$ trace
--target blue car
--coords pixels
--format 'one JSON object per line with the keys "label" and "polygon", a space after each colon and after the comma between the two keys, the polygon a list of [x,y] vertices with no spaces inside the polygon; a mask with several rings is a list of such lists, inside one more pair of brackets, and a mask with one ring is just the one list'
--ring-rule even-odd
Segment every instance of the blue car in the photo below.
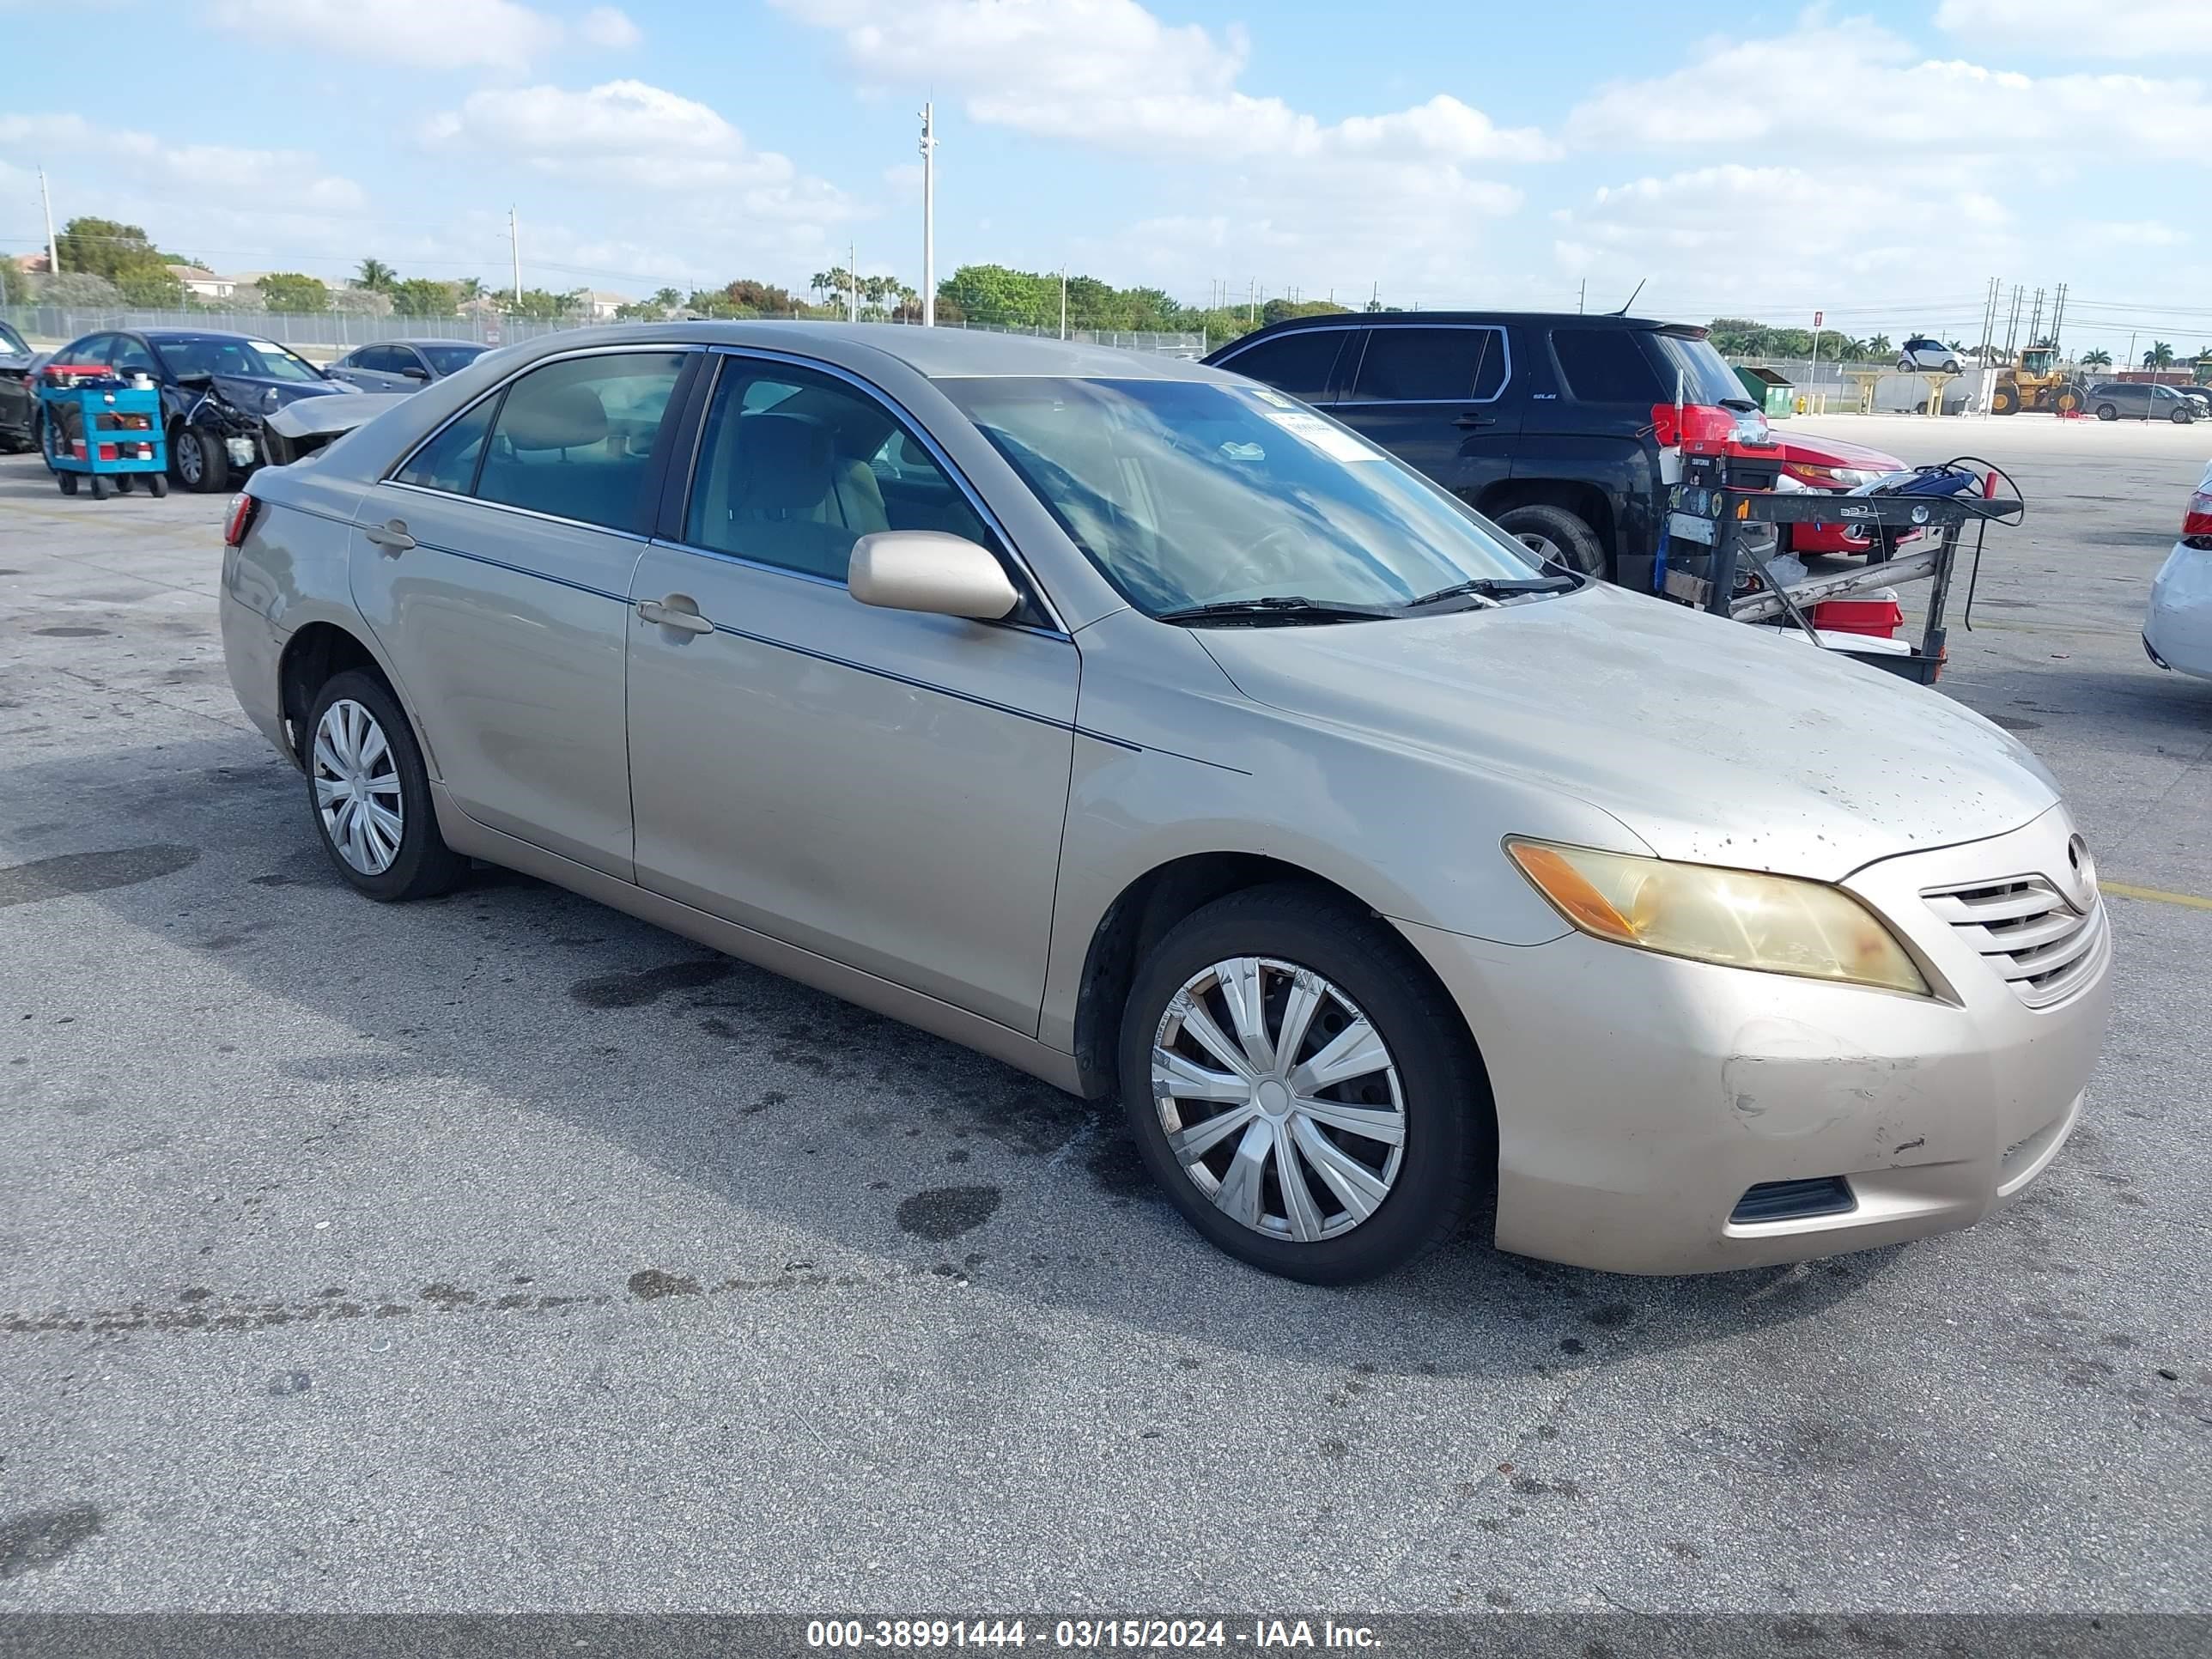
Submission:
{"label": "blue car", "polygon": [[52,363],[105,364],[121,376],[148,375],[161,390],[172,479],[183,488],[199,492],[219,492],[271,459],[264,416],[300,398],[353,391],[281,344],[253,337],[209,331],[163,329],[103,331],[82,337],[52,354]]}

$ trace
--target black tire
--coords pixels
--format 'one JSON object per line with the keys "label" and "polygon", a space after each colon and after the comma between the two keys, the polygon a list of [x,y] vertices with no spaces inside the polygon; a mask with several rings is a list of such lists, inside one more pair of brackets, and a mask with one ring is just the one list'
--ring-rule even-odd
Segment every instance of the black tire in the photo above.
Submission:
{"label": "black tire", "polygon": [[1497,516],[1494,523],[1539,552],[1536,543],[1549,544],[1549,556],[1578,573],[1601,579],[1609,578],[1610,568],[1605,548],[1595,529],[1584,519],[1565,508],[1547,505],[1529,505],[1512,508]]}
{"label": "black tire", "polygon": [[172,442],[171,467],[179,485],[195,493],[218,493],[228,489],[230,471],[223,443],[220,436],[198,427],[178,427]]}
{"label": "black tire", "polygon": [[[1357,1283],[1403,1267],[1451,1237],[1468,1217],[1479,1183],[1496,1164],[1488,1083],[1456,1009],[1406,943],[1363,908],[1328,890],[1301,883],[1280,883],[1237,892],[1200,909],[1169,931],[1140,963],[1123,1011],[1119,1061],[1123,1105],[1145,1163],[1170,1200],[1200,1233],[1235,1258],[1265,1271],[1318,1285]],[[1244,957],[1263,957],[1310,969],[1348,997],[1382,1038],[1396,1068],[1403,1118],[1403,1151],[1394,1183],[1370,1215],[1333,1235],[1308,1242],[1260,1232],[1218,1207],[1175,1158],[1152,1091],[1153,1044],[1170,1002],[1189,981],[1218,962]],[[1326,1040],[1324,1017],[1317,1016],[1303,1052]]]}
{"label": "black tire", "polygon": [[[469,872],[468,860],[447,848],[436,823],[426,768],[410,720],[386,684],[375,675],[355,669],[333,676],[318,692],[301,738],[311,823],[331,864],[355,890],[378,902],[392,902],[435,896],[458,887]],[[386,868],[373,874],[356,868],[337,848],[319,804],[319,766],[314,750],[315,735],[332,706],[348,701],[367,710],[385,738],[392,777],[397,782],[402,825],[398,848]]]}
{"label": "black tire", "polygon": [[79,474],[64,471],[55,474],[58,487],[63,494],[74,496],[79,490]]}
{"label": "black tire", "polygon": [[1901,373],[1917,373],[1917,364],[1909,357],[1900,357],[1897,364],[1897,370]]}
{"label": "black tire", "polygon": [[2017,413],[2020,406],[2017,392],[2010,387],[2000,386],[1992,392],[1990,406],[1992,413],[1998,416],[2008,416]]}
{"label": "black tire", "polygon": [[131,475],[123,474],[117,476],[113,482],[113,487],[117,494],[129,494],[132,492],[133,482]]}
{"label": "black tire", "polygon": [[2173,410],[2170,414],[2170,419],[2172,423],[2186,425],[2191,423],[2195,417],[2193,411],[2185,408]]}
{"label": "black tire", "polygon": [[1942,366],[1942,372],[1954,375],[1961,373],[1961,366],[1957,359],[1949,359]]}
{"label": "black tire", "polygon": [[169,481],[164,474],[158,472],[146,474],[146,483],[149,493],[156,499],[165,498],[169,492]]}
{"label": "black tire", "polygon": [[2116,406],[2109,403],[2099,404],[2095,410],[2096,418],[2103,422],[2112,422],[2118,419],[2118,411]]}
{"label": "black tire", "polygon": [[105,475],[95,473],[89,475],[88,482],[90,495],[96,501],[106,499],[111,492],[109,480]]}

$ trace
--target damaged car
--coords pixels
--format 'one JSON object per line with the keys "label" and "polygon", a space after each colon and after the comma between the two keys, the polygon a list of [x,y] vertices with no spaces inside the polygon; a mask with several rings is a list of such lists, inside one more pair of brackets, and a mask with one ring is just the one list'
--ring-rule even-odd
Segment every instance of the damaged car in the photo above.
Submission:
{"label": "damaged car", "polygon": [[267,416],[300,399],[353,392],[303,358],[275,342],[240,334],[182,329],[104,331],[82,337],[53,354],[53,363],[106,367],[121,378],[147,376],[161,391],[173,482],[193,492],[216,493],[276,458],[265,423]]}

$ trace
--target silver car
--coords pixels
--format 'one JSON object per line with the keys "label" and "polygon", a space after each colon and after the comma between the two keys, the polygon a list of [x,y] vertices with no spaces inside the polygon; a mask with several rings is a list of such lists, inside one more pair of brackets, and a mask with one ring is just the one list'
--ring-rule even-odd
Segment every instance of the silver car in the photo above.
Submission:
{"label": "silver car", "polygon": [[1599,1268],[1662,1273],[1748,1267],[1885,1244],[1972,1223],[2036,1178],[2074,1127],[2106,1021],[2111,945],[2089,856],[2045,770],[2010,736],[1942,696],[1759,630],[1538,568],[1525,549],[1361,437],[1272,389],[1194,363],[980,332],[776,324],[674,324],[560,335],[441,380],[304,463],[255,477],[227,532],[222,619],[231,679],[250,717],[303,771],[307,814],[340,874],[374,899],[445,890],[477,859],[532,873],[1093,1097],[1118,1096],[1152,1172],[1197,1230],[1248,1263],[1318,1282],[1379,1274],[1451,1236],[1492,1192],[1501,1249]]}

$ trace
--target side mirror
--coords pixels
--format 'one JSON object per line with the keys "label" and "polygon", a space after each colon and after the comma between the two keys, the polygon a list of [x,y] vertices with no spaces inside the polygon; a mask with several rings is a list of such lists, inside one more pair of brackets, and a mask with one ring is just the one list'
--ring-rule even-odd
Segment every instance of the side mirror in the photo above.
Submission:
{"label": "side mirror", "polygon": [[411,380],[427,381],[429,377],[427,370],[418,365],[410,365],[403,368],[399,372],[404,377]]}
{"label": "side mirror", "polygon": [[882,532],[860,538],[853,546],[847,581],[852,596],[861,603],[880,607],[981,620],[1000,620],[1011,613],[1021,601],[1019,594],[993,553],[972,541],[945,532]]}

